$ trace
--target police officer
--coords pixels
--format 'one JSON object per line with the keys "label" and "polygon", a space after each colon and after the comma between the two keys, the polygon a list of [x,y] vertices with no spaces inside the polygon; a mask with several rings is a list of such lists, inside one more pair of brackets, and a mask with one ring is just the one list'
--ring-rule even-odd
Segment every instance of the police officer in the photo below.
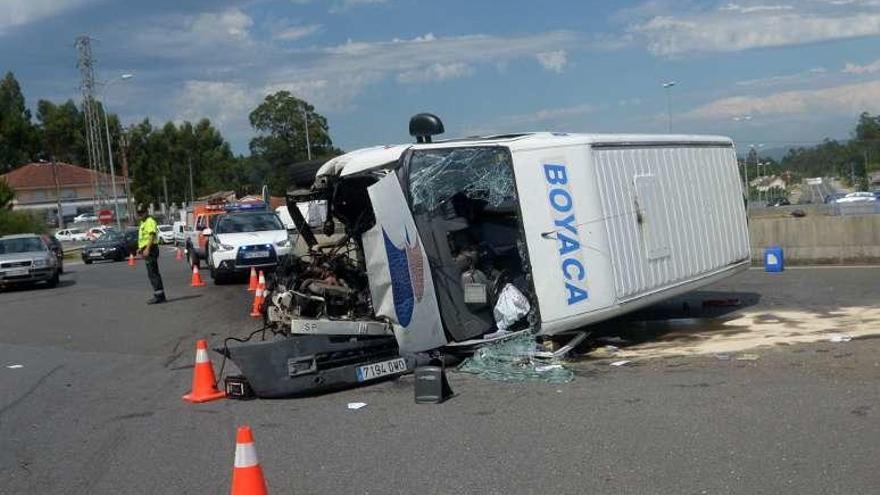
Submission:
{"label": "police officer", "polygon": [[148,276],[153,289],[153,296],[146,304],[155,304],[162,303],[166,301],[163,284],[158,265],[159,248],[158,243],[158,226],[156,221],[147,211],[142,204],[138,209],[140,222],[138,240],[138,253],[142,256],[145,261]]}

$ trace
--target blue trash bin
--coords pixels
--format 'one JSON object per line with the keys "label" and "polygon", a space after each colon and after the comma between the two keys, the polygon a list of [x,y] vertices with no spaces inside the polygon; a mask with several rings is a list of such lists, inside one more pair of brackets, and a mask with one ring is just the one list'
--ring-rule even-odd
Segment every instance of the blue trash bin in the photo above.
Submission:
{"label": "blue trash bin", "polygon": [[784,253],[782,248],[778,246],[771,246],[773,247],[766,248],[764,254],[764,264],[766,272],[784,272]]}

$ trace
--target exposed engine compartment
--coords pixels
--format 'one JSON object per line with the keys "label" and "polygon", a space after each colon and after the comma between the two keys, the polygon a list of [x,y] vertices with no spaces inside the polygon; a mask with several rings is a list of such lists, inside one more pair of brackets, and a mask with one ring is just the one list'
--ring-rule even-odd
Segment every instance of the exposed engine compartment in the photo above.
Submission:
{"label": "exposed engine compartment", "polygon": [[[338,322],[371,321],[384,323],[390,335],[392,323],[387,317],[377,316],[367,272],[363,235],[377,224],[368,188],[389,173],[405,177],[403,186],[412,206],[412,215],[429,261],[444,329],[450,341],[463,341],[499,331],[512,331],[538,325],[539,321],[509,155],[502,148],[484,148],[437,150],[411,158],[403,169],[396,163],[389,163],[389,168],[351,176],[322,175],[318,177],[311,189],[291,191],[287,195],[288,208],[308,249],[307,253],[278,268],[274,286],[269,296],[268,319],[278,333],[305,334],[316,331],[317,326],[304,320],[322,320]],[[325,241],[320,243],[295,205],[308,201],[327,201],[327,219],[321,229]],[[360,334],[367,333],[362,326],[352,327]],[[348,333],[344,326],[337,326],[341,333]]]}

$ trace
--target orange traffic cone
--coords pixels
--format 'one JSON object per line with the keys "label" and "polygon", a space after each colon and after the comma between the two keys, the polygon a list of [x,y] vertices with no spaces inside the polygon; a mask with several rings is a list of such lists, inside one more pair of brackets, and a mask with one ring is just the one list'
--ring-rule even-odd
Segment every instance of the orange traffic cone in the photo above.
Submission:
{"label": "orange traffic cone", "polygon": [[176,254],[175,258],[177,261],[181,261],[184,259],[183,256],[183,252],[181,248],[177,246],[176,250]]}
{"label": "orange traffic cone", "polygon": [[265,290],[266,285],[266,281],[264,276],[264,272],[261,270],[259,274],[258,284]]}
{"label": "orange traffic cone", "polygon": [[225,397],[225,392],[218,390],[215,385],[216,381],[212,365],[208,356],[206,339],[198,339],[196,347],[196,351],[195,364],[191,392],[183,396],[184,400],[195,403],[201,403]]}
{"label": "orange traffic cone", "polygon": [[191,287],[200,287],[206,285],[202,280],[200,276],[198,265],[193,265],[193,270],[191,280]]}
{"label": "orange traffic cone", "polygon": [[252,431],[249,426],[240,426],[237,431],[236,444],[232,482],[231,495],[268,495],[267,485],[257,457]]}
{"label": "orange traffic cone", "polygon": [[131,254],[130,255],[128,259],[128,266],[135,266],[135,261],[134,254],[129,253]]}
{"label": "orange traffic cone", "polygon": [[264,293],[263,294],[264,289],[263,285],[259,285],[256,289],[251,311],[250,316],[255,317],[262,317],[261,309],[262,309]]}
{"label": "orange traffic cone", "polygon": [[250,273],[248,291],[253,292],[257,290],[258,284],[258,280],[257,273],[254,267],[252,267]]}

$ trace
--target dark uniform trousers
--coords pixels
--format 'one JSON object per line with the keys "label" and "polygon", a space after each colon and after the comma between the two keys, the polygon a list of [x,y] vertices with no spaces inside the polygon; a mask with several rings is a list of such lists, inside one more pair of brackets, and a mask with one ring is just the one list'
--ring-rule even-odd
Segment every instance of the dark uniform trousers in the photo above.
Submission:
{"label": "dark uniform trousers", "polygon": [[158,264],[159,249],[158,245],[153,244],[150,249],[149,252],[145,253],[145,263],[149,279],[156,297],[164,297],[164,288]]}

